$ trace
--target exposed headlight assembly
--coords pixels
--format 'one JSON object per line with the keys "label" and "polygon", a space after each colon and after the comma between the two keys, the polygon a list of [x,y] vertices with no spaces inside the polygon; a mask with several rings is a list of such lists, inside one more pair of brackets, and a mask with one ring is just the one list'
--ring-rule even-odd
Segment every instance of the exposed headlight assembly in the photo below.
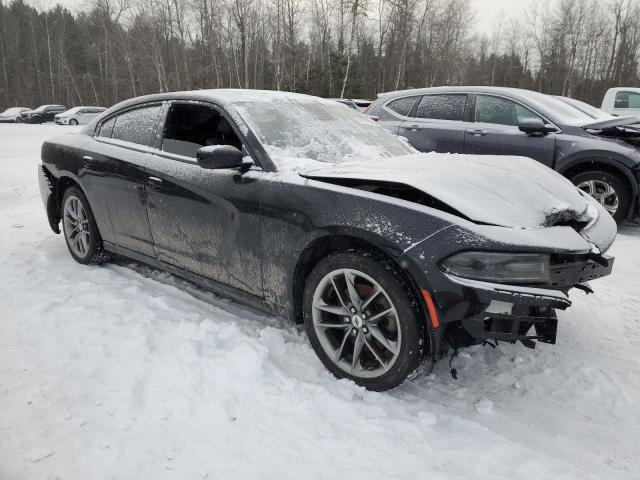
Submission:
{"label": "exposed headlight assembly", "polygon": [[550,282],[550,255],[529,253],[507,253],[472,251],[467,251],[456,254],[447,258],[441,262],[440,266],[446,273],[464,278],[499,283],[524,284],[542,284]]}

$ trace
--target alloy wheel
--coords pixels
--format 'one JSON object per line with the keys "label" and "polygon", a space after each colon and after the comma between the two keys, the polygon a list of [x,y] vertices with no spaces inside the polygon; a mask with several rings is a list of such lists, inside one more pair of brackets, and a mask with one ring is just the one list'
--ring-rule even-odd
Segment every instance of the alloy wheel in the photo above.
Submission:
{"label": "alloy wheel", "polygon": [[331,272],[323,277],[316,287],[313,298],[312,316],[315,332],[324,351],[334,364],[351,376],[363,378],[377,377],[387,372],[397,360],[401,345],[401,330],[397,311],[387,292],[374,279],[362,272],[352,269],[339,269]]}
{"label": "alloy wheel", "polygon": [[81,201],[78,197],[71,195],[66,200],[63,211],[64,231],[67,242],[71,250],[79,257],[85,257],[89,251],[90,241],[89,221],[84,207]]}
{"label": "alloy wheel", "polygon": [[595,199],[612,215],[616,214],[619,204],[619,200],[618,195],[614,188],[609,184],[601,180],[587,180],[578,184],[577,187],[587,193]]}

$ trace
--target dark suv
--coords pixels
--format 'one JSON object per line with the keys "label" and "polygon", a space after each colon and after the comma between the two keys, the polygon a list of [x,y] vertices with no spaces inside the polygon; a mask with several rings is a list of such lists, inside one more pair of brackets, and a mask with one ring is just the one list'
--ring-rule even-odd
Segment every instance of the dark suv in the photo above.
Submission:
{"label": "dark suv", "polygon": [[42,105],[34,110],[30,110],[22,113],[19,119],[21,123],[35,123],[39,124],[50,121],[53,121],[55,116],[67,110],[66,106],[60,105]]}
{"label": "dark suv", "polygon": [[512,155],[531,157],[560,172],[599,201],[619,223],[626,218],[637,215],[639,210],[640,156],[640,126],[632,124],[640,122],[640,118],[620,117],[604,120],[597,120],[571,105],[555,97],[522,89],[492,87],[437,87],[393,92],[381,95],[367,112],[385,128],[407,138],[414,147],[424,152]]}

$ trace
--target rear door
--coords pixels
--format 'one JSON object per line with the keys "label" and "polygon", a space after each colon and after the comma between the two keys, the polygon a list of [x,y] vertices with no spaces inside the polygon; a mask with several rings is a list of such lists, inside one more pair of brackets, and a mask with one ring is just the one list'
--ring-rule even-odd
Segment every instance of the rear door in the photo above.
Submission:
{"label": "rear door", "polygon": [[475,154],[512,155],[530,157],[553,168],[556,136],[554,132],[543,136],[537,135],[529,135],[519,130],[519,121],[528,118],[538,118],[548,125],[548,121],[528,107],[511,99],[501,96],[490,94],[476,94],[472,114],[474,121],[467,130],[465,145],[465,153]]}
{"label": "rear door", "polygon": [[465,113],[468,94],[462,93],[448,93],[446,94],[430,94],[422,96],[413,108],[408,117],[404,119],[399,129],[398,134],[407,138],[413,147],[423,152],[464,153],[465,133],[469,126],[465,119]]}
{"label": "rear door", "polygon": [[150,145],[155,141],[161,104],[155,103],[134,107],[107,119],[100,124],[98,134],[87,147],[88,152],[85,161],[101,171],[104,179],[98,180],[103,191],[108,207],[110,224],[113,241],[121,247],[152,257],[154,256],[153,241],[149,227],[146,208],[146,186],[147,174],[145,169],[151,162],[152,153]]}

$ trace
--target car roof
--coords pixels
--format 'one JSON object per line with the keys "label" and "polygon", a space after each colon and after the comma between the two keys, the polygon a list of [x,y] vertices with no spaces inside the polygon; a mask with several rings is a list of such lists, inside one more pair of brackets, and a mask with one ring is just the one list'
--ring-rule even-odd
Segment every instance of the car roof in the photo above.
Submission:
{"label": "car roof", "polygon": [[533,95],[545,95],[541,93],[531,90],[509,87],[481,86],[442,86],[440,87],[433,87],[409,89],[387,92],[381,94],[378,98],[388,98],[404,96],[440,93],[485,93],[502,94],[516,98],[527,98]]}
{"label": "car roof", "polygon": [[267,103],[274,100],[281,99],[315,100],[326,102],[333,104],[333,100],[324,99],[320,97],[297,93],[267,90],[237,89],[208,89],[202,90],[181,91],[147,95],[133,98],[119,103],[108,109],[109,113],[130,106],[143,103],[172,100],[192,100],[209,101],[217,104],[223,107],[234,103],[247,102]]}

